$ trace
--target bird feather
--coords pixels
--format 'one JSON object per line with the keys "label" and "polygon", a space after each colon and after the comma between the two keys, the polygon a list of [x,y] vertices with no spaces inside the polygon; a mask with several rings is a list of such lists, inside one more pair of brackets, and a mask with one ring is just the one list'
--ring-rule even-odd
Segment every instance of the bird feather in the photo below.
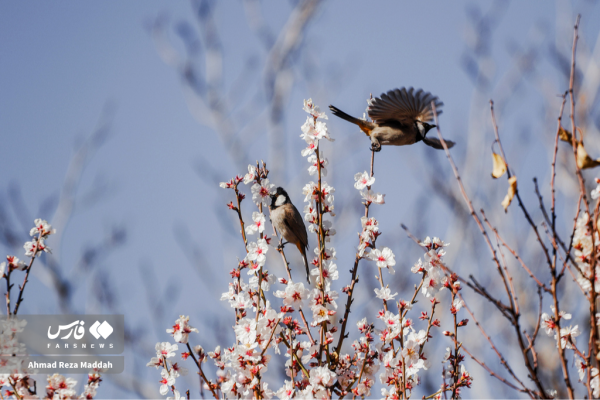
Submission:
{"label": "bird feather", "polygon": [[368,114],[371,119],[378,123],[388,120],[395,120],[404,123],[410,123],[415,120],[419,120],[423,122],[429,122],[433,121],[433,111],[430,103],[434,101],[436,111],[438,115],[442,113],[441,108],[443,104],[437,97],[420,89],[416,91],[411,86],[408,90],[404,88],[391,90],[386,93],[381,94],[380,97],[374,99],[368,109]]}

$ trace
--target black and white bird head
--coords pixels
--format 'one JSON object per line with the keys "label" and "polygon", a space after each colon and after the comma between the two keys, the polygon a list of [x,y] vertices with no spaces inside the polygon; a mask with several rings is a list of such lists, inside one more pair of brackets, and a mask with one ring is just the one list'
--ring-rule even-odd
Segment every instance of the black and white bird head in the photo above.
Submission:
{"label": "black and white bird head", "polygon": [[289,197],[286,191],[281,187],[277,187],[275,193],[270,195],[271,199],[271,204],[269,208],[274,209],[285,204],[291,203],[290,202]]}
{"label": "black and white bird head", "polygon": [[430,123],[419,121],[421,120],[416,120],[415,123],[417,129],[422,138],[425,138],[428,131],[436,127],[436,125],[428,124]]}

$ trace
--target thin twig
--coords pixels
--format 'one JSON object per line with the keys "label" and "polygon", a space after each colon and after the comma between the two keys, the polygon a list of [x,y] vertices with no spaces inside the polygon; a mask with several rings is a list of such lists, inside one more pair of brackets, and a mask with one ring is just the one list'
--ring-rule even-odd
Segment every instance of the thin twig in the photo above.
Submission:
{"label": "thin twig", "polygon": [[[498,257],[487,233],[474,209],[472,204],[467,194],[455,164],[450,153],[447,145],[442,136],[434,101],[431,104],[438,136],[440,140],[450,163],[464,199],[468,206],[470,211],[480,230],[492,254],[494,261],[500,269]],[[541,397],[547,397],[546,393],[541,381],[537,375],[536,371],[533,366],[527,355],[526,347],[523,340],[518,324],[518,320],[514,320],[514,325],[518,341],[523,353],[524,362],[530,374],[531,379],[533,380],[537,387]]]}
{"label": "thin twig", "polygon": [[[355,257],[353,268],[350,272],[352,277],[350,285],[348,286],[347,295],[347,300],[343,317],[341,321],[342,325],[340,330],[340,334],[337,345],[334,352],[339,356],[341,351],[343,342],[346,336],[346,332],[347,324],[351,306],[353,302],[354,287],[359,280],[358,275],[358,265],[362,257],[357,253]],[[373,177],[374,173],[374,156],[375,152],[371,151],[370,173],[370,177]],[[369,212],[369,204],[365,201],[365,218],[368,218]]]}
{"label": "thin twig", "polygon": [[209,389],[215,398],[216,399],[220,399],[214,390],[213,385],[207,378],[202,369],[201,365],[195,355],[194,352],[188,342],[186,344],[189,353],[192,357],[198,368],[201,376],[203,378]]}
{"label": "thin twig", "polygon": [[23,300],[23,295],[25,287],[27,283],[30,272],[35,259],[38,253],[39,244],[42,239],[41,231],[38,236],[32,256],[29,264],[27,268],[23,283],[19,288],[19,293],[17,301],[14,308],[13,315],[17,315],[19,307]]}

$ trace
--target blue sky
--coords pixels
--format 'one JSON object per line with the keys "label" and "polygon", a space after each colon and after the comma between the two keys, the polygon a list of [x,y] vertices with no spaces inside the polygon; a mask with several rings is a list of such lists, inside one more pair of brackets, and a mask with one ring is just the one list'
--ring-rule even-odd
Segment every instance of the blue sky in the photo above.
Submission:
{"label": "blue sky", "polygon": [[[178,74],[159,58],[147,26],[159,16],[167,17],[172,26],[183,20],[194,26],[191,3],[147,0],[122,2],[0,2],[0,142],[4,151],[0,179],[0,202],[7,204],[9,188],[19,185],[28,217],[52,220],[52,214],[39,215],[40,205],[49,197],[58,195],[75,146],[96,127],[105,108],[114,114],[108,139],[83,171],[73,216],[65,228],[62,244],[55,251],[66,271],[71,269],[85,246],[96,242],[116,225],[127,228],[127,242],[100,261],[98,273],[109,276],[127,321],[153,326],[146,336],[149,343],[168,339],[164,329],[181,313],[210,322],[229,311],[219,303],[210,313],[198,306],[227,289],[226,273],[243,251],[235,234],[235,221],[214,211],[231,199],[209,179],[198,177],[199,158],[217,171],[216,180],[227,180],[238,172],[212,129],[200,125],[189,110]],[[421,87],[439,96],[445,104],[441,121],[445,136],[458,142],[456,153],[459,159],[468,149],[461,137],[468,128],[474,85],[461,66],[469,31],[468,15],[478,9],[486,13],[492,2],[367,2],[338,0],[324,2],[306,32],[305,45],[310,47],[310,60],[315,66],[315,76],[299,78],[285,107],[287,114],[284,124],[289,146],[280,152],[287,158],[287,170],[280,173],[295,203],[301,203],[301,183],[310,180],[300,151],[303,145],[298,137],[305,115],[301,108],[303,99],[311,97],[323,108],[332,103],[350,114],[363,115],[366,96],[402,86]],[[494,84],[514,65],[510,51],[539,41],[543,60],[536,71],[558,87],[566,88],[548,54],[548,43],[554,43],[562,51],[569,51],[574,14],[583,12],[581,37],[592,48],[600,31],[600,7],[589,1],[563,2],[531,1],[510,3],[499,20],[489,52],[494,63]],[[375,162],[379,190],[384,192],[396,218],[385,227],[393,238],[401,239],[398,223],[410,219],[424,170],[418,165],[435,157],[446,167],[444,156],[425,148],[385,149]],[[266,54],[248,26],[241,2],[219,2],[215,16],[224,50],[224,82],[229,87],[252,58],[262,65]],[[343,120],[329,119],[330,132],[339,141],[325,149],[335,153],[336,146],[354,149],[348,154],[335,154],[340,165],[331,178],[341,194],[352,193],[353,173],[367,169],[366,140]],[[498,104],[509,147],[518,144],[519,129],[535,126],[530,117],[545,117],[540,96],[529,84],[524,84],[514,102]],[[37,278],[35,270],[23,308],[26,313],[52,313],[58,310],[53,293]],[[268,26],[276,33],[282,28],[291,10],[290,2],[264,1],[261,7]],[[97,306],[88,294],[98,282],[91,276],[77,284],[77,312],[90,312]],[[199,273],[184,254],[176,232],[180,231],[203,251],[203,270]],[[152,319],[152,299],[169,288],[165,295],[175,299],[162,326]],[[248,151],[251,158],[268,161],[277,155],[270,153],[262,132]],[[357,225],[342,225],[338,253],[345,250],[344,262],[352,258],[352,245],[342,245],[344,237],[353,240]],[[436,202],[430,216],[448,222],[448,209]],[[474,168],[489,176],[488,154]],[[522,167],[536,165],[536,143],[530,143],[533,158],[523,161]],[[152,275],[155,293],[145,291],[142,280]],[[179,51],[183,48],[172,28],[169,36]],[[95,184],[107,188],[100,199],[92,190]],[[210,343],[209,328],[198,327]],[[250,82],[250,94],[262,83]],[[486,143],[482,148],[489,149],[491,140],[487,130]],[[432,235],[446,230],[432,225]],[[414,248],[408,260],[419,256]]]}

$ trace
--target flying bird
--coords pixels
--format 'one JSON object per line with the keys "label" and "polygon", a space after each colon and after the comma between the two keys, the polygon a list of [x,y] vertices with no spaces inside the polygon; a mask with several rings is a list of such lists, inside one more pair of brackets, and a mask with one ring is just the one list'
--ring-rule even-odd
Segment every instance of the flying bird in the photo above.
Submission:
{"label": "flying bird", "polygon": [[302,216],[296,208],[291,202],[287,193],[282,187],[278,187],[275,193],[271,195],[271,203],[269,207],[272,223],[275,228],[286,241],[295,245],[301,254],[306,268],[307,278],[308,283],[310,284],[310,271],[306,255],[306,250],[308,247],[308,240],[306,228]]}
{"label": "flying bird", "polygon": [[[333,114],[339,117],[357,125],[371,140],[371,150],[380,151],[382,145],[393,145],[397,146],[410,145],[422,141],[427,145],[437,149],[444,149],[439,139],[426,137],[428,131],[437,126],[432,124],[434,115],[431,105],[433,100],[438,115],[442,113],[441,108],[443,104],[437,97],[420,89],[415,91],[412,87],[408,89],[404,88],[391,90],[371,100],[367,110],[368,115],[373,122],[370,122],[350,116],[333,105],[328,106]],[[453,147],[455,143],[449,140],[444,140],[449,148]]]}

